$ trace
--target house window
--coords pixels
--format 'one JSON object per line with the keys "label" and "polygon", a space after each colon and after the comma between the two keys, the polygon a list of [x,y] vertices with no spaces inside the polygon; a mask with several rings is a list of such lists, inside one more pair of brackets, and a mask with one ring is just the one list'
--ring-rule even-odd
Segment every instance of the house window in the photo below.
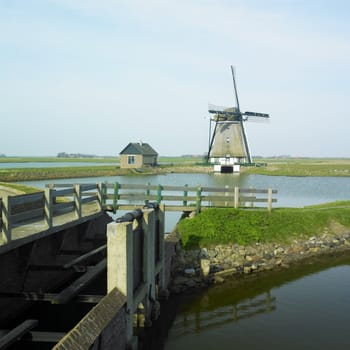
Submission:
{"label": "house window", "polygon": [[128,164],[130,165],[135,164],[135,156],[131,155],[129,155],[128,158]]}

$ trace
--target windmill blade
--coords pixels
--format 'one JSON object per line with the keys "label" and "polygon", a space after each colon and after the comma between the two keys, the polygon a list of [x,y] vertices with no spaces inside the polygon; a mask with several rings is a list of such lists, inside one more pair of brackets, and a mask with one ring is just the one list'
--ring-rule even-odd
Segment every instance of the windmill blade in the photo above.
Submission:
{"label": "windmill blade", "polygon": [[234,68],[231,64],[231,69],[233,81],[235,96],[236,100],[236,104],[238,112],[240,112],[240,109],[238,97],[237,88],[235,78],[235,73]]}
{"label": "windmill blade", "polygon": [[256,112],[251,112],[247,111],[242,114],[248,117],[256,117],[269,118],[269,114],[262,113]]}
{"label": "windmill blade", "polygon": [[240,112],[234,107],[230,107],[218,106],[210,104],[208,106],[208,112],[214,114],[230,116],[235,116],[240,115]]}

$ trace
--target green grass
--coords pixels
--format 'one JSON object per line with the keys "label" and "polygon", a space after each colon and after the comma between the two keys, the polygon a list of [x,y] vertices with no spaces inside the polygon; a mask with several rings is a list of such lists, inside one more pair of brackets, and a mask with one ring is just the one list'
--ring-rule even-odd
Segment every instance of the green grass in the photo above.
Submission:
{"label": "green grass", "polygon": [[95,166],[87,167],[89,166],[79,167],[61,167],[39,168],[12,168],[0,169],[0,181],[8,182],[21,181],[26,181],[46,179],[74,178],[83,177],[111,176],[128,174],[127,169],[118,169],[117,173],[117,166],[110,166],[102,165],[100,166]]}
{"label": "green grass", "polygon": [[326,158],[295,158],[285,159],[272,158],[268,159],[257,159],[257,161],[267,162],[267,167],[248,167],[243,170],[247,173],[267,175],[284,176],[333,176],[337,177],[344,176],[350,176],[350,159]]}
{"label": "green grass", "polygon": [[119,157],[111,158],[69,158],[47,157],[0,157],[0,163],[26,163],[33,162],[44,163],[48,163],[53,162],[58,163],[62,162],[63,163],[90,162],[97,163],[113,163],[119,161]]}
{"label": "green grass", "polygon": [[247,245],[259,242],[263,243],[272,242],[288,242],[295,238],[307,237],[323,233],[326,229],[330,232],[341,225],[350,228],[350,202],[342,202],[342,207],[340,208],[333,203],[313,208],[285,208],[275,209],[270,213],[266,210],[219,209],[209,209],[204,211],[192,219],[184,219],[179,222],[178,228],[184,248],[191,248],[205,246],[212,246],[218,244],[234,244]]}
{"label": "green grass", "polygon": [[29,194],[29,193],[33,193],[42,191],[43,190],[34,187],[17,184],[4,182],[0,182],[0,186],[4,186],[5,187],[14,189],[21,192]]}

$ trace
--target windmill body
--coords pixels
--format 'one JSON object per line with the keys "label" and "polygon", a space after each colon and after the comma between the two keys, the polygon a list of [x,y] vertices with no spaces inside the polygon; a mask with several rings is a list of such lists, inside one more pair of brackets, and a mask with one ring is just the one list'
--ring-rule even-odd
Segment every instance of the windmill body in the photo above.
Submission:
{"label": "windmill body", "polygon": [[252,164],[253,162],[250,151],[244,126],[244,122],[251,118],[269,118],[268,114],[252,112],[245,112],[243,113],[240,111],[236,85],[234,71],[233,67],[231,66],[236,102],[236,107],[227,108],[210,105],[209,106],[208,112],[215,115],[210,120],[208,160],[214,164],[214,171],[221,172],[240,172],[240,164]]}

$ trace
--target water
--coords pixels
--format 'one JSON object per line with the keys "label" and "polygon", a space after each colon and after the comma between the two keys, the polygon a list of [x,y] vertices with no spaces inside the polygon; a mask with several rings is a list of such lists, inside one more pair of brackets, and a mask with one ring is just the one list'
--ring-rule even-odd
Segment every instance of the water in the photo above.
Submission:
{"label": "water", "polygon": [[147,337],[147,344],[142,349],[163,350],[188,349],[223,349],[266,349],[275,350],[303,349],[307,350],[346,349],[350,347],[350,339],[348,335],[348,327],[350,320],[350,256],[343,256],[320,259],[311,265],[293,267],[282,272],[272,272],[241,280],[239,284],[234,280],[198,293],[199,294],[172,298],[161,318]]}
{"label": "water", "polygon": [[119,162],[112,163],[90,162],[28,162],[12,163],[0,162],[0,169],[26,168],[42,168],[63,167],[69,167],[90,166],[96,166],[115,165],[119,165]]}
{"label": "water", "polygon": [[[278,201],[273,207],[298,207],[340,200],[350,200],[350,182],[349,178],[335,177],[300,177],[270,176],[247,174],[234,175],[230,174],[181,174],[171,173],[166,175],[153,175],[125,176],[82,178],[33,181],[18,182],[18,183],[40,188],[44,188],[47,183],[90,183],[107,182],[112,183],[116,182],[132,184],[136,183],[145,184],[150,183],[154,185],[175,185],[182,186],[186,184],[190,186],[220,186],[222,187],[226,185],[247,188],[251,187],[264,189],[271,188],[278,190],[277,197]],[[176,212],[166,213],[166,232],[171,231],[179,219],[181,214]],[[119,211],[118,215],[124,213]]]}

